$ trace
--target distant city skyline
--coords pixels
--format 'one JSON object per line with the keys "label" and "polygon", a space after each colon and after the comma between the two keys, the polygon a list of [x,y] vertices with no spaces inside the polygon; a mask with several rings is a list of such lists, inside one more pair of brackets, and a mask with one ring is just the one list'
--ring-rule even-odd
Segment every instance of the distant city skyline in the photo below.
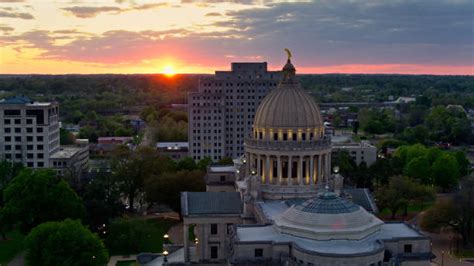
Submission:
{"label": "distant city skyline", "polygon": [[269,70],[279,70],[282,64],[283,48],[290,48],[298,65],[298,73],[375,73],[463,75],[474,75],[474,30],[473,21],[474,7],[471,0],[368,1],[364,0],[344,1],[320,1],[234,0],[230,1],[210,0],[131,1],[125,0],[104,0],[100,1],[78,0],[48,1],[18,0],[0,0],[0,74],[137,73],[212,73],[216,70],[227,70],[230,62],[268,62]]}

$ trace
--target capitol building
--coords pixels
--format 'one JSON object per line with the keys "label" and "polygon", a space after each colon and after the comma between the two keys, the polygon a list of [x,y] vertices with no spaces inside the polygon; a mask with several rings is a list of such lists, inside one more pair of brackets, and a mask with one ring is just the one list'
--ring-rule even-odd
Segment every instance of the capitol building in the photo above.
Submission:
{"label": "capitol building", "polygon": [[[282,70],[279,83],[261,102],[256,111],[251,132],[245,140],[245,150],[243,156],[234,160],[234,166],[210,166],[206,176],[207,192],[182,192],[181,199],[184,233],[184,262],[168,262],[169,265],[300,265],[306,266],[327,265],[429,265],[432,256],[430,239],[408,224],[401,222],[383,222],[374,215],[376,207],[367,189],[344,189],[343,178],[337,172],[337,167],[331,170],[331,150],[330,139],[325,135],[324,125],[318,105],[299,85],[290,55]],[[194,234],[195,238],[190,240],[190,234]]]}

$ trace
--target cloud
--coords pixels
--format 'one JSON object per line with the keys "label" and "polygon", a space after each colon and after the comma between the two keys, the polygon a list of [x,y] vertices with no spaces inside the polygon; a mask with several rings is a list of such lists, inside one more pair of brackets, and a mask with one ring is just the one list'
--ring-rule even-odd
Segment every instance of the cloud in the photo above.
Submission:
{"label": "cloud", "polygon": [[0,9],[0,17],[13,18],[25,19],[26,20],[34,19],[34,18],[31,14],[27,13],[20,12],[16,12],[2,11]]}
{"label": "cloud", "polygon": [[209,13],[208,13],[204,16],[208,17],[211,17],[222,16],[220,13],[216,12],[211,12]]}
{"label": "cloud", "polygon": [[62,9],[71,13],[75,16],[81,18],[91,18],[96,16],[102,13],[116,12],[117,13],[121,11],[121,8],[108,6],[95,7],[75,6],[73,7],[62,8]]}
{"label": "cloud", "polygon": [[1,24],[0,25],[0,31],[1,31],[5,33],[9,32],[14,31],[14,28],[7,25]]}
{"label": "cloud", "polygon": [[127,8],[123,8],[110,6],[77,6],[62,8],[62,10],[68,11],[73,15],[79,18],[92,18],[102,13],[110,13],[117,14],[130,11],[144,10],[167,6],[169,5],[166,3],[148,3],[150,4],[134,5]]}

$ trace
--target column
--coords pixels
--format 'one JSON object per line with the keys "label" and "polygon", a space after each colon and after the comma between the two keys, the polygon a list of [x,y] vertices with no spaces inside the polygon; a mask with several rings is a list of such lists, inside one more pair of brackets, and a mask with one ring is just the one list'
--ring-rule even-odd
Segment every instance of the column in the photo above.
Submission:
{"label": "column", "polygon": [[265,174],[265,180],[266,184],[269,184],[270,182],[271,177],[270,176],[270,160],[269,155],[265,155],[266,159]]}
{"label": "column", "polygon": [[326,153],[326,184],[329,185],[329,178],[331,178],[331,157],[330,153]]}
{"label": "column", "polygon": [[260,176],[261,178],[262,184],[264,180],[263,181],[263,176],[261,172],[261,157],[259,153],[257,156],[257,176]]}
{"label": "column", "polygon": [[299,156],[298,169],[298,176],[297,174],[298,181],[298,185],[302,185],[302,180],[303,164],[303,156]]}
{"label": "column", "polygon": [[288,184],[286,185],[292,185],[292,156],[289,156],[288,159]]}
{"label": "column", "polygon": [[310,184],[310,180],[309,182],[310,176],[310,162],[309,162],[311,158],[312,157],[309,157],[304,160],[305,162],[304,180],[304,182],[305,186],[306,185]]}
{"label": "column", "polygon": [[281,156],[277,156],[277,167],[278,185],[281,185],[282,183],[282,167]]}
{"label": "column", "polygon": [[322,174],[322,163],[321,154],[318,154],[318,161],[317,178],[317,182],[319,186],[322,186],[323,185]]}
{"label": "column", "polygon": [[188,241],[189,237],[189,225],[185,224],[183,224],[184,231],[183,234],[184,240],[183,238],[184,246],[184,260],[185,262],[189,262],[189,245]]}
{"label": "column", "polygon": [[310,157],[310,163],[309,168],[310,166],[309,180],[309,184],[312,185],[314,184],[314,179],[313,181],[314,175],[314,157],[312,154]]}

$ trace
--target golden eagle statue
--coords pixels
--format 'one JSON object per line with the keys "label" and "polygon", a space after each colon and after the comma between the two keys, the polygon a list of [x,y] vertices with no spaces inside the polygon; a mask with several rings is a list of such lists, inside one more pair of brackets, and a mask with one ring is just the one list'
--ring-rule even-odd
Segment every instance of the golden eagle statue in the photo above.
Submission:
{"label": "golden eagle statue", "polygon": [[289,61],[292,57],[291,51],[287,48],[286,48],[283,50],[287,53],[288,59]]}

